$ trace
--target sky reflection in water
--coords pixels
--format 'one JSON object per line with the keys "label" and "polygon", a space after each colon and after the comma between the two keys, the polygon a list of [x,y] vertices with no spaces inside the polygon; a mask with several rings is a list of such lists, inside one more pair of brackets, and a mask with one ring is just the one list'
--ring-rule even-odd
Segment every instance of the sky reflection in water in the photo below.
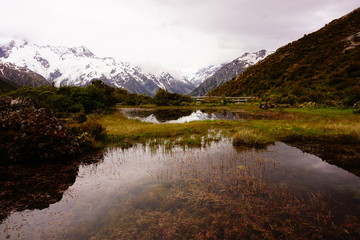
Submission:
{"label": "sky reflection in water", "polygon": [[201,174],[201,169],[210,168],[215,161],[229,162],[233,167],[244,166],[248,169],[253,169],[255,174],[269,184],[284,185],[290,190],[302,194],[321,192],[328,194],[331,198],[342,202],[339,211],[350,212],[359,216],[360,184],[360,178],[334,165],[330,165],[314,155],[304,153],[281,142],[262,151],[249,150],[241,151],[234,148],[229,140],[223,140],[206,148],[185,150],[181,148],[175,148],[169,152],[161,147],[155,151],[148,147],[138,146],[124,150],[117,148],[109,149],[101,162],[80,167],[75,183],[66,191],[60,201],[43,210],[27,210],[20,212],[13,212],[0,226],[0,238],[4,239],[8,236],[13,239],[87,239],[95,234],[105,226],[111,224],[110,215],[121,205],[138,197],[138,190],[152,184],[175,181],[180,175],[181,167],[191,167],[195,173]]}

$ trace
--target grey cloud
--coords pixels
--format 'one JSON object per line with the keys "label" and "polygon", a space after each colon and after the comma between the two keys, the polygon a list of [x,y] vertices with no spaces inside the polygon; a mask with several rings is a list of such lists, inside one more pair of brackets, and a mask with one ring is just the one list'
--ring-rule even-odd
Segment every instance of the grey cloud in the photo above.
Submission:
{"label": "grey cloud", "polygon": [[326,23],[347,13],[360,6],[359,0],[303,0],[299,1],[285,0],[144,0],[128,1],[106,0],[98,1],[74,0],[34,0],[30,1],[20,0],[12,0],[2,2],[2,16],[6,21],[0,21],[0,34],[14,35],[44,44],[68,45],[69,46],[84,45],[100,56],[109,56],[133,63],[154,68],[174,68],[175,70],[192,69],[231,60],[241,55],[246,51],[256,51],[262,49],[273,50],[321,27]]}
{"label": "grey cloud", "polygon": [[[198,1],[186,0],[179,1],[165,0],[152,0],[154,1],[166,5],[174,18],[173,25],[181,25],[211,34],[216,34],[220,36],[226,36],[229,38],[240,38],[244,36],[247,38],[258,37],[266,39],[270,38],[279,40],[283,39],[287,40],[298,37],[305,33],[315,30],[314,27],[321,27],[323,23],[319,24],[319,21],[325,21],[316,14],[321,11],[328,11],[328,14],[334,17],[339,17],[348,11],[357,7],[360,4],[354,0],[305,0],[300,1],[278,0],[220,0],[202,0]],[[341,4],[347,7],[341,8]]]}

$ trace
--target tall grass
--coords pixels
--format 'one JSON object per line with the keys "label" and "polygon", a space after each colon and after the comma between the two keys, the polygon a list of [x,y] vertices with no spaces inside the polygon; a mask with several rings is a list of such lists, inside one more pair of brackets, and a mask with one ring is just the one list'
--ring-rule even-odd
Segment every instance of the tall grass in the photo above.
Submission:
{"label": "tall grass", "polygon": [[238,145],[243,145],[251,147],[260,148],[266,147],[268,145],[274,143],[275,139],[267,134],[266,133],[257,131],[253,129],[244,128],[239,130],[234,134],[233,139],[233,145],[240,146]]}

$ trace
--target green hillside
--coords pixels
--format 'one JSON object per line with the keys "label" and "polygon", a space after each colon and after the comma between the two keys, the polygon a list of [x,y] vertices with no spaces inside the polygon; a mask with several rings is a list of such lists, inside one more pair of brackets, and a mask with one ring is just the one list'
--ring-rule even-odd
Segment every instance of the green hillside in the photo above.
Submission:
{"label": "green hillside", "polygon": [[288,44],[275,52],[264,60],[255,65],[250,67],[242,74],[211,92],[211,95],[242,96],[258,96],[279,103],[291,103],[316,102],[330,104],[343,103],[350,105],[360,101],[360,7],[352,12],[339,19],[333,21],[314,33],[309,34],[298,40]]}
{"label": "green hillside", "polygon": [[5,81],[5,80],[0,77],[0,93],[3,92],[9,91],[11,90],[15,90],[16,88]]}

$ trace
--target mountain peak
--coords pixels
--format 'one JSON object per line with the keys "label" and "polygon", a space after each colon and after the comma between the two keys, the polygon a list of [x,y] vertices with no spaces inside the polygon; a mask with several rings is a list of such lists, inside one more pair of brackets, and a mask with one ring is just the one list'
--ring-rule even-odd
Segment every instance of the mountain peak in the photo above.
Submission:
{"label": "mountain peak", "polygon": [[162,72],[160,75],[160,77],[165,78],[174,78],[170,73],[166,72]]}
{"label": "mountain peak", "polygon": [[95,79],[99,79],[111,86],[125,88],[130,92],[150,95],[154,95],[160,87],[169,91],[184,94],[188,94],[195,88],[191,83],[176,79],[168,73],[164,72],[159,76],[143,73],[141,68],[129,64],[125,62],[116,61],[114,58],[100,58],[96,56],[88,49],[84,46],[70,48],[62,46],[59,47],[48,45],[43,46],[35,44],[27,44],[27,42],[9,41],[0,45],[0,62],[7,62],[12,63],[20,67],[27,67],[31,70],[44,76],[48,81],[53,83],[57,86],[69,85],[80,86],[84,86],[88,85]]}
{"label": "mountain peak", "polygon": [[238,75],[244,71],[245,69],[263,59],[270,53],[265,50],[261,50],[253,53],[246,52],[240,57],[227,64],[223,64],[210,76],[203,81],[190,95],[196,96],[200,96],[204,95],[208,92],[225,83]]}
{"label": "mountain peak", "polygon": [[260,60],[264,59],[267,55],[271,54],[273,52],[269,52],[265,50],[259,50],[261,51],[251,53],[247,52],[240,57],[233,61],[239,61],[246,62],[252,65],[256,63]]}
{"label": "mountain peak", "polygon": [[76,55],[78,57],[95,57],[95,56],[89,49],[84,46],[79,46],[81,47],[74,47],[70,48],[70,51]]}
{"label": "mountain peak", "polygon": [[0,58],[8,58],[10,54],[14,47],[15,48],[21,47],[23,46],[27,44],[28,43],[24,40],[10,40],[6,39],[8,40],[2,40],[0,44]]}
{"label": "mountain peak", "polygon": [[224,64],[220,64],[216,65],[210,65],[207,67],[202,68],[197,71],[188,81],[195,85],[197,87],[202,83],[208,78],[212,76],[217,70],[221,68]]}

